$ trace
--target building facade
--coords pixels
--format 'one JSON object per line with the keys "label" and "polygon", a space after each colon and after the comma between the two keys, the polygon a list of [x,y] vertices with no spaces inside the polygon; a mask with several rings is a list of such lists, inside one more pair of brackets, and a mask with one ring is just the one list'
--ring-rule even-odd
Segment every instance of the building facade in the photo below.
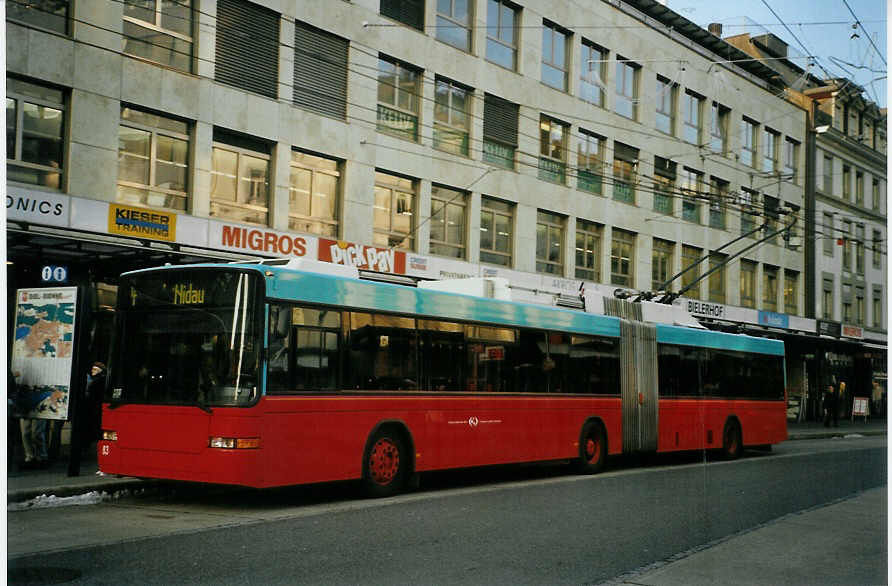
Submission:
{"label": "building facade", "polygon": [[[11,297],[17,287],[40,286],[44,267],[66,266],[71,283],[89,287],[99,324],[120,271],[168,262],[293,255],[349,265],[402,279],[505,276],[527,300],[578,292],[581,282],[605,290],[683,292],[678,302],[715,327],[781,337],[817,339],[817,323],[806,306],[805,233],[807,109],[784,98],[784,88],[773,69],[659,4],[641,0],[579,4],[567,2],[367,0],[296,3],[238,0],[135,4],[93,0],[75,3],[7,3],[7,239]],[[864,217],[866,239],[880,211],[853,203],[845,215]],[[792,360],[787,384],[804,390],[808,384],[807,366]],[[864,295],[873,300],[873,257],[865,252]],[[107,349],[100,333],[86,352],[99,359]],[[871,200],[875,166],[860,167]],[[844,311],[842,292],[834,300],[834,317]],[[833,150],[834,164],[843,167],[843,151]],[[859,282],[856,271],[850,281],[853,297]],[[884,166],[879,197],[885,201]]]}

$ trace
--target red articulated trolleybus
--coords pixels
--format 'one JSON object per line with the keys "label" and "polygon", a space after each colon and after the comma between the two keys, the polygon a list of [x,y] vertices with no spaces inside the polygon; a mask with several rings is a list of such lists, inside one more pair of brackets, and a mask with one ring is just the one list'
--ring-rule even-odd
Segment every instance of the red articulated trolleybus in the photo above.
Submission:
{"label": "red articulated trolleybus", "polygon": [[[261,487],[359,479],[374,497],[397,493],[418,473],[442,469],[552,460],[571,460],[582,473],[601,471],[609,454],[715,449],[734,459],[745,446],[767,446],[787,439],[783,342],[641,320],[642,305],[591,296],[584,311],[438,290],[437,281],[413,287],[360,279],[355,269],[290,260],[287,264],[207,264],[143,270],[124,274],[118,295],[116,332],[98,450],[100,470],[108,474]],[[660,304],[663,313],[679,309]]]}

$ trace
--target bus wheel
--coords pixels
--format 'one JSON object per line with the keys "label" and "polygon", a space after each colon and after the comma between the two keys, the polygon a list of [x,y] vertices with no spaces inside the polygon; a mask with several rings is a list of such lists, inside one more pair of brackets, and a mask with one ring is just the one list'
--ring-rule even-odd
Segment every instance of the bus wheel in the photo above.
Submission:
{"label": "bus wheel", "polygon": [[403,438],[396,429],[389,427],[378,430],[369,441],[365,460],[363,480],[367,494],[373,497],[384,497],[399,493],[405,485],[407,474],[408,456]]}
{"label": "bus wheel", "polygon": [[607,453],[607,439],[602,426],[599,422],[589,422],[583,429],[580,442],[580,454],[579,458],[576,462],[576,468],[580,473],[589,474],[593,474],[601,471],[604,467],[606,463]]}
{"label": "bus wheel", "polygon": [[741,455],[743,446],[740,425],[736,420],[731,419],[726,422],[723,433],[723,438],[722,453],[725,459],[730,460],[736,459]]}

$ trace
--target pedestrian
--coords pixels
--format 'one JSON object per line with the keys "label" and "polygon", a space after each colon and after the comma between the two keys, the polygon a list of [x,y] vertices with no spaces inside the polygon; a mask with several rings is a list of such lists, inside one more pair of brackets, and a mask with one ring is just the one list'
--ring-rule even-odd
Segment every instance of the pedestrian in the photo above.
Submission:
{"label": "pedestrian", "polygon": [[838,426],[837,421],[837,396],[833,383],[828,384],[823,397],[823,419],[824,427],[830,427],[831,419],[834,423],[834,426]]}
{"label": "pedestrian", "polygon": [[47,441],[47,420],[36,418],[22,418],[20,421],[20,428],[25,459],[22,467],[27,469],[34,468],[46,468],[49,464],[48,460]]}
{"label": "pedestrian", "polygon": [[101,426],[101,406],[105,388],[106,376],[106,365],[100,361],[96,361],[92,366],[87,378],[87,383],[84,397],[83,408],[81,412],[84,432],[82,442],[84,449],[89,449],[90,445],[98,440]]}

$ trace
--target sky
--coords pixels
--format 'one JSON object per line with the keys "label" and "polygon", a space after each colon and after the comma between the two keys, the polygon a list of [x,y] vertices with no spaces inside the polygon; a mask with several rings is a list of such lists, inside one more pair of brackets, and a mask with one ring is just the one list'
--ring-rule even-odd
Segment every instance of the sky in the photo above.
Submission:
{"label": "sky", "polygon": [[[887,106],[887,84],[886,73],[887,45],[886,0],[666,0],[667,7],[706,29],[708,23],[717,22],[723,25],[722,37],[751,31],[746,28],[758,25],[777,36],[802,55],[817,57],[811,72],[821,79],[829,76],[850,78],[864,88],[868,97],[882,108]],[[807,59],[796,59],[801,66],[807,66]],[[756,26],[754,34],[761,34]]]}

